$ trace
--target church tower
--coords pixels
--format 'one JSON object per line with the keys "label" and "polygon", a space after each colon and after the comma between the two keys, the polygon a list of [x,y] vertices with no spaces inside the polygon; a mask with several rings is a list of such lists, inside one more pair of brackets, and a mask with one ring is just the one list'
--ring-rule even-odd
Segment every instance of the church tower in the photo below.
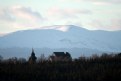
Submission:
{"label": "church tower", "polygon": [[29,64],[33,64],[36,63],[36,59],[37,59],[35,55],[34,49],[32,47],[32,52],[30,57],[29,60]]}

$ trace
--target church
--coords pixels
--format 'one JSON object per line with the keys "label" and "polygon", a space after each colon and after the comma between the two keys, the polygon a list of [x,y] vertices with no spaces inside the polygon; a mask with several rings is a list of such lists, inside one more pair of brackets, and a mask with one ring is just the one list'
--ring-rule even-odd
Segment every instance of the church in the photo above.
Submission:
{"label": "church", "polygon": [[29,62],[28,60],[29,64],[35,64],[36,62],[37,57],[35,55],[34,49],[32,47],[32,52],[30,57],[29,58]]}

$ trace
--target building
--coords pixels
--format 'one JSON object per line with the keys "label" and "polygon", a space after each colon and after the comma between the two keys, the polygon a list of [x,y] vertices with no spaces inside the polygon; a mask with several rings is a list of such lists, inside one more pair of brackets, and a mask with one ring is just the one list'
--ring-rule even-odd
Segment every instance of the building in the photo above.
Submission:
{"label": "building", "polygon": [[66,53],[62,52],[53,52],[53,53],[49,58],[50,61],[71,61],[72,59],[71,55],[67,52]]}
{"label": "building", "polygon": [[33,64],[36,63],[37,56],[36,58],[34,50],[33,48],[32,51],[31,55],[29,59],[29,64]]}

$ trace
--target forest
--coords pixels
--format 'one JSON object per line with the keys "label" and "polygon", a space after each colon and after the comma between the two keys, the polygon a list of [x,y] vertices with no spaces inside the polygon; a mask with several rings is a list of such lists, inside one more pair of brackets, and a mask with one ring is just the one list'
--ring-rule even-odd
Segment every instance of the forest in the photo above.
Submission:
{"label": "forest", "polygon": [[105,53],[101,55],[95,54],[89,57],[82,56],[78,58],[70,60],[71,61],[50,61],[42,55],[35,63],[31,64],[26,59],[22,58],[15,58],[17,57],[11,58],[6,60],[2,59],[2,56],[0,56],[0,81],[121,81],[121,53],[111,54],[109,54]]}

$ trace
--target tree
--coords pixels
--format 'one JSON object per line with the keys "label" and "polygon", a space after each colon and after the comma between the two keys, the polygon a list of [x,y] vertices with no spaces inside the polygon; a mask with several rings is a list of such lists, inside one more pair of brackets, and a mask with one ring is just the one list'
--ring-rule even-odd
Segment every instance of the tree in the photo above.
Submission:
{"label": "tree", "polygon": [[109,55],[107,53],[103,53],[101,56],[101,58],[107,58]]}
{"label": "tree", "polygon": [[3,58],[0,54],[0,62],[1,60],[2,62]]}
{"label": "tree", "polygon": [[41,54],[40,58],[38,58],[38,62],[42,62],[46,61],[46,56],[45,58],[44,54]]}
{"label": "tree", "polygon": [[17,61],[17,57],[11,57],[13,58],[9,58],[8,61],[9,63],[16,64],[18,60]]}
{"label": "tree", "polygon": [[21,64],[26,62],[26,59],[24,58],[19,58],[18,60],[20,64],[21,62]]}
{"label": "tree", "polygon": [[93,53],[91,58],[94,59],[100,58],[99,57],[99,55],[95,54],[94,54]]}

